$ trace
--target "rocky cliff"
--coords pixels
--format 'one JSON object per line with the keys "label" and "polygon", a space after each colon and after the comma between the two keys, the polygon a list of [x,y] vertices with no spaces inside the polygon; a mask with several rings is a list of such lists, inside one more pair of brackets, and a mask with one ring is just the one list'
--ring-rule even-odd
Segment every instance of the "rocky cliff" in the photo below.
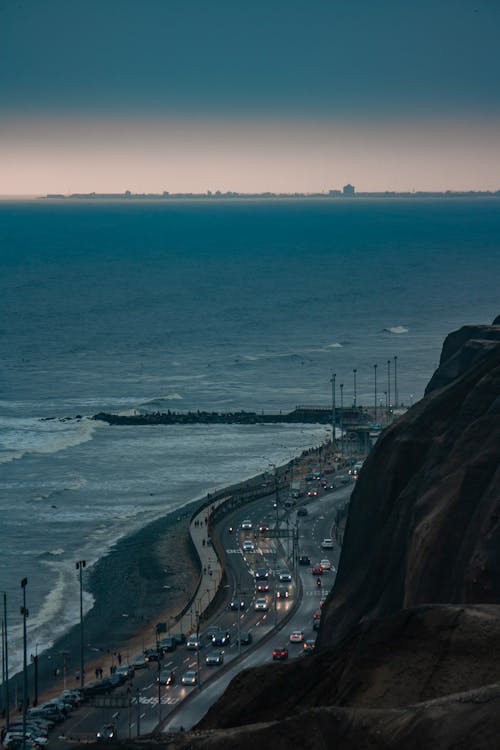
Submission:
{"label": "rocky cliff", "polygon": [[242,672],[193,733],[169,738],[175,748],[312,748],[360,749],[367,748],[465,748],[500,748],[500,433],[500,318],[491,326],[467,326],[447,337],[439,366],[430,383],[425,398],[385,431],[365,463],[353,493],[335,588],[323,608],[317,653],[313,657]]}

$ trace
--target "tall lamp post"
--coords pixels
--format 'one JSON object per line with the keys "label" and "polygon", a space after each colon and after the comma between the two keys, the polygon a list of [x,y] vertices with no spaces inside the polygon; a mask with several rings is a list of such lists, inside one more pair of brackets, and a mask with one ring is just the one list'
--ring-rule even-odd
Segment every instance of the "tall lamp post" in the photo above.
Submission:
{"label": "tall lamp post", "polygon": [[23,604],[20,610],[23,617],[23,710],[22,733],[22,744],[23,750],[26,750],[27,709],[28,695],[27,668],[27,626],[26,621],[29,613],[26,604],[26,587],[28,582],[28,578],[23,578],[20,583],[22,590],[23,600]]}
{"label": "tall lamp post", "polygon": [[374,366],[374,420],[376,423],[377,419],[377,369],[378,365],[374,363],[373,368]]}
{"label": "tall lamp post", "polygon": [[398,402],[397,381],[397,355],[395,355],[394,358],[394,407],[397,408]]}
{"label": "tall lamp post", "polygon": [[3,592],[3,627],[4,649],[4,679],[5,701],[5,710],[6,728],[9,729],[10,715],[9,688],[8,647],[7,614],[7,597],[6,592]]}
{"label": "tall lamp post", "polygon": [[344,414],[343,409],[343,391],[344,385],[342,382],[340,385],[341,407],[341,417],[340,421],[341,435],[341,456],[343,459],[344,449],[344,442],[343,419]]}
{"label": "tall lamp post", "polygon": [[357,370],[355,367],[353,370],[353,407],[356,408],[357,404],[357,384],[356,380],[357,376]]}
{"label": "tall lamp post", "polygon": [[82,577],[83,569],[87,565],[85,560],[76,561],[76,568],[79,573],[80,599],[80,684],[83,689],[84,685],[85,679],[84,664],[84,637],[83,614],[83,582]]}
{"label": "tall lamp post", "polygon": [[332,391],[332,451],[335,447],[336,437],[335,431],[336,417],[336,373],[332,373],[331,381]]}
{"label": "tall lamp post", "polygon": [[387,418],[389,419],[390,408],[391,402],[391,362],[389,358],[387,361],[387,411]]}
{"label": "tall lamp post", "polygon": [[38,647],[38,642],[35,645],[35,655],[31,654],[31,661],[34,666],[34,698],[33,705],[36,707],[38,704],[38,655],[37,651]]}

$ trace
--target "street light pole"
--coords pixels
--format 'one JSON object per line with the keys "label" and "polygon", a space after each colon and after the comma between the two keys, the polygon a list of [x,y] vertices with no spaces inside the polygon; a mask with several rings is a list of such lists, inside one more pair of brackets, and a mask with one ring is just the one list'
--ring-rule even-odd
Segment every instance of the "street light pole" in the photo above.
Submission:
{"label": "street light pole", "polygon": [[80,598],[80,684],[83,689],[85,680],[84,661],[84,637],[83,614],[83,588],[82,573],[83,569],[86,565],[86,560],[81,560],[76,563],[76,568],[79,572]]}
{"label": "street light pole", "polygon": [[391,368],[391,362],[389,358],[387,361],[387,383],[388,405],[388,419],[389,417],[390,408],[391,402],[391,376],[390,372]]}
{"label": "street light pole", "polygon": [[21,585],[23,597],[23,604],[21,608],[21,613],[23,616],[23,701],[22,744],[23,750],[26,750],[27,712],[28,693],[27,672],[27,629],[26,620],[29,613],[26,607],[26,588],[28,581],[27,577],[21,580]]}
{"label": "street light pole", "polygon": [[374,420],[376,423],[377,419],[377,369],[378,365],[374,363],[373,368],[374,366]]}
{"label": "street light pole", "polygon": [[344,442],[343,419],[344,414],[343,409],[343,392],[344,384],[342,383],[340,384],[341,406],[341,417],[340,421],[341,435],[341,456],[343,459],[344,449]]}
{"label": "street light pole", "polygon": [[353,399],[353,407],[356,408],[357,404],[357,381],[356,383],[357,370],[355,367],[353,370],[353,390],[354,394]]}
{"label": "street light pole", "polygon": [[397,408],[398,401],[397,382],[397,357],[395,354],[394,359],[394,407]]}
{"label": "street light pole", "polygon": [[34,666],[34,698],[33,705],[36,707],[38,704],[38,655],[37,651],[38,647],[38,642],[35,645],[35,655],[31,654],[31,660]]}
{"label": "street light pole", "polygon": [[332,451],[335,447],[336,437],[335,429],[336,419],[336,373],[332,373],[331,381],[332,391]]}
{"label": "street light pole", "polygon": [[8,656],[7,607],[7,597],[6,592],[3,592],[3,620],[4,642],[4,653],[5,675],[4,683],[5,695],[6,728],[9,729],[10,715],[9,690],[9,679]]}

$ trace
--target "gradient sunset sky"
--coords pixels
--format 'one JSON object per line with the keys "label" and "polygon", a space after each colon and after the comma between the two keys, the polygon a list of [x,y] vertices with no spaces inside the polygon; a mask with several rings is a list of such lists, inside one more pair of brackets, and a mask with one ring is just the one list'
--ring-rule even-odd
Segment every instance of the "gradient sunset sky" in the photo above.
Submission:
{"label": "gradient sunset sky", "polygon": [[324,191],[352,182],[358,190],[500,189],[500,0],[221,0],[0,0],[0,195],[82,192],[227,191]]}

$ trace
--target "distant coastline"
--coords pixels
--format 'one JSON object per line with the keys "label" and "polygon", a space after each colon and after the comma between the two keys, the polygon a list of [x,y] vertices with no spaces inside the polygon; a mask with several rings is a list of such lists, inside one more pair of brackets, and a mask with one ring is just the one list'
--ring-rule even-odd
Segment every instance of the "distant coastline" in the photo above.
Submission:
{"label": "distant coastline", "polygon": [[303,192],[285,193],[264,192],[258,193],[244,193],[231,191],[223,192],[219,191],[202,193],[172,193],[165,191],[161,193],[133,193],[128,190],[122,193],[74,193],[66,195],[57,193],[40,196],[40,200],[78,200],[101,201],[156,201],[189,200],[211,201],[224,200],[243,200],[260,199],[264,200],[283,199],[336,199],[371,198],[390,199],[397,198],[422,199],[480,198],[500,198],[500,189],[495,191],[456,191],[452,190],[442,191],[401,191],[355,192],[354,188],[341,190],[332,190],[325,192],[301,193]]}

